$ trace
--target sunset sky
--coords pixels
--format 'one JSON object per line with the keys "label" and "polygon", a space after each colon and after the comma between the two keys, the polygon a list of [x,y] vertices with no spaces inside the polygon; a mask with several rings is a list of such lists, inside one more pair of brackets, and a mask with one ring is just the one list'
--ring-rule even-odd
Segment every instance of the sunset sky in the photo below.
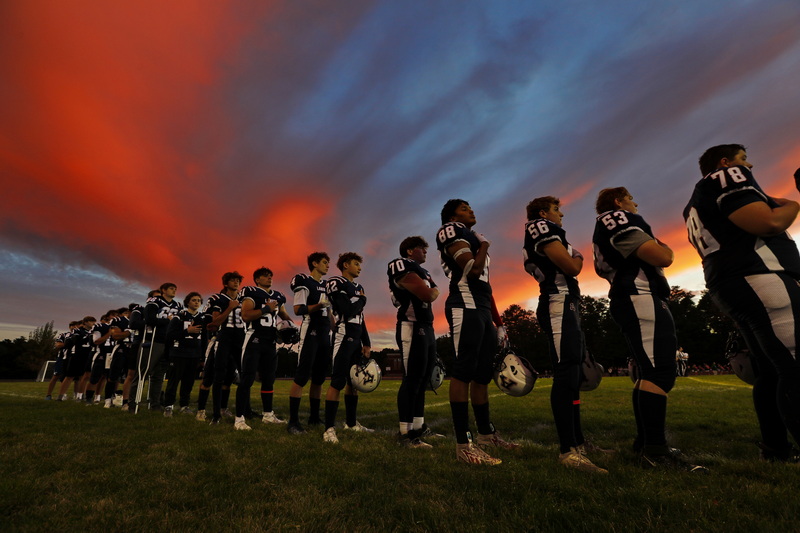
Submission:
{"label": "sunset sky", "polygon": [[[769,194],[799,199],[790,177],[800,162],[800,6],[796,0],[597,1],[593,0],[531,1],[203,1],[4,0],[0,6],[0,338],[15,338],[52,319],[60,331],[72,320],[143,300],[147,290],[169,280],[177,283],[180,300],[187,292],[216,293],[222,272],[236,269],[251,283],[253,270],[264,265],[275,271],[275,288],[287,294],[292,274],[307,271],[305,258],[311,251],[360,252],[365,258],[361,279],[368,297],[366,316],[376,349],[394,345],[394,311],[387,292],[386,267],[404,236],[421,234],[433,245],[426,265],[439,285],[447,285],[434,249],[440,209],[449,198],[466,198],[476,211],[477,229],[491,239],[492,283],[500,310],[514,303],[534,309],[539,286],[522,269],[521,251],[526,202],[539,195],[561,197],[567,234],[574,246],[590,258],[596,193],[606,186],[627,186],[658,236],[676,250],[676,263],[666,271],[672,285],[702,289],[699,261],[687,241],[681,212],[699,175],[696,160],[709,145],[734,142],[746,144],[756,177]],[[607,289],[588,263],[579,277],[584,294],[603,295]],[[436,333],[446,333],[442,300],[436,304]]]}

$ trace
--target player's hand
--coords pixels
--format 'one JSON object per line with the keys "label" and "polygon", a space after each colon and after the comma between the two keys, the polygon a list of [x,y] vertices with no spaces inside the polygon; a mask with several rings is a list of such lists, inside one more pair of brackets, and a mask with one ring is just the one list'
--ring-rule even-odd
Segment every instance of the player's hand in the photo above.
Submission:
{"label": "player's hand", "polygon": [[234,298],[229,302],[228,306],[229,307],[227,308],[232,310],[238,307],[239,307],[240,303],[238,299]]}
{"label": "player's hand", "polygon": [[504,326],[497,326],[497,340],[498,346],[502,349],[507,349],[509,345],[509,341],[506,329]]}
{"label": "player's hand", "polygon": [[267,300],[266,304],[272,312],[276,311],[278,308],[278,302],[274,300]]}
{"label": "player's hand", "polygon": [[473,231],[474,234],[481,243],[486,243],[490,247],[491,243],[483,234],[479,233]]}
{"label": "player's hand", "polygon": [[795,181],[796,187],[800,192],[800,168],[798,168],[794,173],[794,179]]}
{"label": "player's hand", "polygon": [[202,331],[202,327],[200,326],[195,325],[191,325],[187,327],[187,332],[191,334],[195,334],[203,332]]}
{"label": "player's hand", "polygon": [[362,346],[362,354],[365,359],[369,359],[371,354],[371,347],[369,346]]}

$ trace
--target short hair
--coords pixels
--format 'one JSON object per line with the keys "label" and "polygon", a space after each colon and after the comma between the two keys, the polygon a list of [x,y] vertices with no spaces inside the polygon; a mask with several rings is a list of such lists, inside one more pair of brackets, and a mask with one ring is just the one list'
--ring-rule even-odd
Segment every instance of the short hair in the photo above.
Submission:
{"label": "short hair", "polygon": [[732,159],[741,151],[746,151],[745,146],[740,144],[726,144],[715,146],[707,149],[701,156],[698,161],[701,173],[704,176],[716,170],[719,162],[722,158]]}
{"label": "short hair", "polygon": [[420,247],[428,249],[429,245],[423,237],[419,236],[409,236],[404,239],[399,245],[399,249],[401,257],[407,257],[407,251],[413,249]]}
{"label": "short hair", "polygon": [[196,292],[189,292],[185,297],[183,302],[185,307],[188,307],[190,300],[194,297],[200,297],[201,301],[201,305],[202,303],[202,297],[200,293]]}
{"label": "short hair", "polygon": [[161,293],[161,290],[159,289],[153,289],[147,293],[147,297],[148,299],[154,297],[157,293],[160,297]]}
{"label": "short hair", "polygon": [[527,220],[532,220],[538,217],[539,212],[543,210],[548,211],[553,205],[560,206],[560,199],[553,196],[544,196],[533,199],[526,207]]}
{"label": "short hair", "polygon": [[107,320],[109,318],[107,314],[103,314],[102,316],[101,314],[100,320],[103,321]]}
{"label": "short hair", "polygon": [[321,262],[324,258],[330,262],[330,258],[327,253],[323,252],[312,252],[307,258],[307,264],[310,272],[314,270],[313,262]]}
{"label": "short hair", "polygon": [[170,288],[177,288],[177,284],[170,282],[165,282],[159,287],[159,291],[163,293],[165,291]]}
{"label": "short hair", "polygon": [[108,311],[107,311],[106,315],[109,317],[111,317],[119,314],[119,310],[117,309],[112,309]]}
{"label": "short hair", "polygon": [[68,327],[71,328],[75,326],[79,325],[82,323],[79,321],[70,321]]}
{"label": "short hair", "polygon": [[268,268],[267,268],[263,266],[262,267],[254,271],[253,276],[253,280],[255,281],[260,277],[269,275],[270,276],[274,275],[272,271]]}
{"label": "short hair", "polygon": [[363,258],[358,254],[354,252],[345,252],[347,253],[340,254],[337,261],[337,267],[340,271],[344,271],[344,264],[354,260],[361,262],[363,262]]}
{"label": "short hair", "polygon": [[88,322],[97,322],[96,318],[93,316],[85,316],[81,321],[82,324],[86,324]]}
{"label": "short hair", "polygon": [[228,282],[235,279],[238,279],[240,283],[243,281],[243,276],[237,271],[233,271],[231,272],[227,272],[222,275],[222,284],[224,289]]}
{"label": "short hair", "polygon": [[130,310],[129,307],[123,307],[116,309],[117,314],[121,314]]}
{"label": "short hair", "polygon": [[449,199],[444,205],[441,211],[441,218],[442,224],[449,222],[451,218],[455,215],[456,210],[463,204],[470,205],[467,201],[460,199]]}
{"label": "short hair", "polygon": [[128,310],[132,311],[133,310],[138,307],[140,305],[134,302],[133,302],[128,305]]}
{"label": "short hair", "polygon": [[622,199],[631,194],[625,187],[617,187],[613,188],[606,188],[601,190],[598,195],[596,203],[596,212],[600,214],[608,211],[617,209],[615,202],[615,200]]}

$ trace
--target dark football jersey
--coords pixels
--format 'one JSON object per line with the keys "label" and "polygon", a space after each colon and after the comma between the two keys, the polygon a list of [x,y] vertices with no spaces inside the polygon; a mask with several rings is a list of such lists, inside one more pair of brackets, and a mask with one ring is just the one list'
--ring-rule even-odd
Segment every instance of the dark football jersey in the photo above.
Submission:
{"label": "dark football jersey", "polygon": [[388,281],[393,303],[398,309],[397,316],[397,321],[408,321],[431,325],[433,321],[433,313],[430,303],[424,302],[407,290],[401,287],[397,282],[410,273],[414,273],[422,279],[428,287],[437,287],[428,271],[415,261],[407,258],[398,258],[389,262],[387,269]]}
{"label": "dark football jersey", "polygon": [[[126,317],[121,315],[112,319],[110,326],[115,327],[124,332],[129,329],[129,319]],[[131,337],[129,336],[124,339],[117,341],[112,339],[113,344],[123,344],[127,346],[131,344]]]}
{"label": "dark football jersey", "polygon": [[[93,342],[98,340],[108,332],[110,328],[110,323],[97,322],[91,331]],[[115,343],[110,334],[101,345],[96,345],[102,353],[110,353],[113,349]]]}
{"label": "dark football jersey", "polygon": [[[214,294],[209,297],[203,312],[212,317],[214,312],[223,313],[229,306],[231,299],[226,293],[222,292]],[[229,313],[225,321],[220,325],[220,329],[229,328],[245,328],[245,324],[241,316],[241,305]]]}
{"label": "dark football jersey", "polygon": [[168,302],[161,297],[153,297],[148,299],[145,305],[145,317],[147,324],[147,339],[149,340],[152,333],[155,327],[155,342],[160,343],[165,343],[166,329],[172,317],[180,312],[183,308],[182,304],[176,300]]}
{"label": "dark football jersey", "polygon": [[278,313],[287,300],[283,294],[277,291],[273,290],[268,291],[260,287],[254,286],[247,286],[240,290],[238,298],[242,303],[246,300],[252,300],[254,304],[254,309],[263,311],[268,308],[267,302],[271,300],[276,301],[278,304],[274,312],[268,310],[260,318],[248,322],[248,331],[252,331],[258,336],[276,337],[276,327],[279,320]]}
{"label": "dark football jersey", "polygon": [[357,313],[351,313],[339,306],[339,299],[345,299],[351,303],[356,305],[362,298],[358,297],[364,293],[363,287],[356,282],[350,281],[342,276],[334,276],[329,279],[326,285],[327,294],[332,306],[331,308],[337,324],[343,322],[348,322],[354,324],[364,324],[363,305]]}
{"label": "dark football jersey", "polygon": [[[294,276],[291,282],[290,287],[294,294],[294,298],[293,305],[303,305],[310,306],[320,303],[321,298],[327,300],[326,280],[322,278],[319,282],[311,276],[306,274],[301,273]],[[303,315],[303,323],[308,323],[309,327],[316,329],[330,329],[330,321],[328,313],[328,308],[323,308],[314,312]]]}
{"label": "dark football jersey", "polygon": [[[200,312],[193,314],[188,310],[184,309],[172,319],[167,331],[168,335],[168,340],[171,344],[170,357],[194,357],[199,358],[203,353],[203,348],[206,338],[206,326],[211,320],[210,315]],[[188,326],[198,326],[202,328],[200,332],[196,333],[189,333]]]}
{"label": "dark football jersey", "polygon": [[561,242],[569,254],[572,255],[572,248],[566,238],[566,234],[563,228],[552,222],[543,218],[526,221],[523,250],[524,266],[525,270],[535,278],[539,284],[541,294],[549,294],[568,293],[577,297],[580,293],[577,278],[573,276],[568,276],[547,257],[542,248],[552,242]]}
{"label": "dark football jersey", "polygon": [[796,279],[800,279],[800,256],[796,244],[787,232],[767,237],[760,237],[747,232],[730,221],[728,216],[739,208],[754,202],[765,202],[772,208],[779,206],[774,200],[765,194],[747,167],[737,166],[729,168],[721,168],[709,174],[697,183],[683,214],[687,227],[689,240],[701,257],[706,284],[710,288],[726,279],[770,272],[785,272]]}
{"label": "dark football jersey", "polygon": [[82,325],[74,330],[73,336],[74,348],[74,353],[83,355],[90,354],[94,351],[93,334]]}
{"label": "dark football jersey", "polygon": [[61,343],[62,347],[57,351],[57,360],[66,358],[69,351],[66,345],[66,341],[71,332],[68,331],[64,332],[58,334],[55,339],[55,344]]}
{"label": "dark football jersey", "polygon": [[478,278],[469,278],[456,261],[447,252],[448,247],[458,242],[462,241],[468,244],[473,256],[477,254],[480,242],[473,231],[460,222],[448,222],[439,229],[436,240],[443,270],[449,281],[449,294],[445,304],[448,308],[458,308],[475,309],[479,308],[492,309],[492,291],[489,281],[489,268],[490,260],[487,255],[484,270]]}
{"label": "dark football jersey", "polygon": [[595,271],[612,285],[608,294],[611,298],[621,295],[654,294],[664,299],[668,299],[670,288],[662,268],[651,265],[638,258],[635,252],[642,244],[654,239],[653,233],[650,227],[640,215],[622,210],[604,212],[597,217],[593,240],[594,261]]}

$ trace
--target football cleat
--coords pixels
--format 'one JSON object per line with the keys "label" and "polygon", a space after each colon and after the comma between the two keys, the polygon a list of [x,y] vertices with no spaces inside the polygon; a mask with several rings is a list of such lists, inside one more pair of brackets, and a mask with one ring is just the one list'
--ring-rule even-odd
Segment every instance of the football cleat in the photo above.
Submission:
{"label": "football cleat", "polygon": [[680,470],[691,473],[699,473],[706,474],[710,472],[705,466],[691,464],[682,457],[680,453],[652,454],[643,451],[640,456],[640,465],[646,469],[667,469]]}
{"label": "football cleat", "polygon": [[199,421],[205,421],[208,419],[207,418],[205,410],[198,410],[198,411],[195,416],[195,419]]}
{"label": "football cleat", "polygon": [[230,418],[234,418],[235,416],[235,414],[227,408],[226,408],[221,411],[222,418],[223,417]]}
{"label": "football cleat", "polygon": [[130,403],[126,403],[122,405],[121,410],[123,412],[128,412],[130,409]]}
{"label": "football cleat", "polygon": [[456,444],[456,454],[457,460],[470,464],[483,464],[491,466],[502,464],[502,460],[491,456],[479,447],[470,442],[465,444]]}
{"label": "football cleat", "polygon": [[334,427],[329,427],[324,431],[323,438],[324,442],[335,444],[339,444],[339,440]]}
{"label": "football cleat", "polygon": [[477,445],[482,448],[487,447],[493,447],[511,450],[517,449],[522,446],[519,444],[506,441],[499,436],[498,432],[495,432],[487,435],[478,434]]}
{"label": "football cleat", "polygon": [[46,394],[45,400],[52,400],[52,397],[49,393],[47,396]]}
{"label": "football cleat", "polygon": [[613,454],[616,453],[616,450],[610,449],[604,449],[589,441],[586,441],[582,444],[575,447],[581,454],[585,455],[588,453]]}
{"label": "football cleat", "polygon": [[262,418],[262,423],[281,424],[285,424],[287,421],[280,419],[275,415],[273,411],[269,412],[264,412]]}
{"label": "football cleat", "polygon": [[444,434],[437,433],[432,430],[425,422],[419,430],[419,437],[424,438],[445,438]]}
{"label": "football cleat", "polygon": [[220,425],[221,419],[222,418],[212,417],[211,421],[208,423],[211,425]]}
{"label": "football cleat", "polygon": [[121,407],[123,403],[123,399],[121,395],[117,394],[116,393],[113,399],[113,405],[117,407]]}
{"label": "football cleat", "polygon": [[559,462],[568,468],[572,468],[578,470],[595,473],[608,474],[607,470],[599,467],[594,464],[576,448],[574,447],[567,452],[559,455]]}
{"label": "football cleat", "polygon": [[360,422],[356,421],[356,423],[352,426],[344,425],[344,429],[356,432],[374,433],[375,431],[374,429],[370,429],[363,426]]}
{"label": "football cleat", "polygon": [[234,425],[234,429],[237,430],[241,430],[248,431],[252,429],[246,422],[244,418],[245,417],[237,417],[235,422]]}
{"label": "football cleat", "polygon": [[760,442],[756,444],[760,450],[760,459],[764,461],[775,462],[797,463],[800,462],[800,453],[797,449],[790,445],[782,450],[778,451]]}
{"label": "football cleat", "polygon": [[103,407],[107,409],[112,407],[112,399],[107,399],[104,401],[104,405]]}
{"label": "football cleat", "polygon": [[195,414],[193,410],[188,406],[184,406],[180,408],[179,413],[182,414],[186,414],[191,415]]}
{"label": "football cleat", "polygon": [[411,448],[418,448],[422,449],[429,448],[433,448],[433,446],[423,441],[417,436],[414,435],[414,433],[409,433],[405,434],[398,434],[398,444],[404,447]]}
{"label": "football cleat", "polygon": [[306,433],[306,430],[298,423],[291,423],[287,425],[287,432],[292,435],[298,435]]}
{"label": "football cleat", "polygon": [[170,405],[170,407],[166,407],[163,412],[163,416],[168,418],[173,416],[173,409]]}

